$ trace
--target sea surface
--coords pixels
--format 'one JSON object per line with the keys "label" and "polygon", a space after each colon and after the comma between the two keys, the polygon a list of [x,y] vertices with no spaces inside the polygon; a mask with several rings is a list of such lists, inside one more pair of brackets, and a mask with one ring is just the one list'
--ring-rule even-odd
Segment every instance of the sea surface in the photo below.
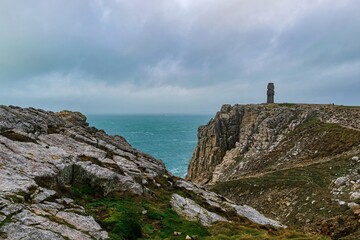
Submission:
{"label": "sea surface", "polygon": [[200,125],[207,124],[212,115],[88,115],[88,121],[91,126],[95,126],[96,128],[105,130],[108,134],[113,135],[117,134],[123,136],[132,146],[141,151],[149,154],[158,159],[162,159],[168,170],[174,175],[182,177],[186,175],[188,164],[191,158],[194,149],[197,143],[197,130]]}

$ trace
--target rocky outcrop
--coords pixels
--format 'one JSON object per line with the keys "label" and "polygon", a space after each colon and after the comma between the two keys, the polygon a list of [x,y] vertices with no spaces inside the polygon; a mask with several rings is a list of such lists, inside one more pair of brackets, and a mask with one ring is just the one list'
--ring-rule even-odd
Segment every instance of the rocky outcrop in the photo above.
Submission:
{"label": "rocky outcrop", "polygon": [[[200,222],[206,226],[217,221],[234,221],[235,217],[230,217],[229,212],[234,213],[238,217],[246,217],[260,224],[284,227],[279,223],[263,217],[266,221],[259,221],[249,216],[243,211],[236,212],[241,206],[222,198],[218,195],[207,190],[203,190],[183,180],[178,179],[167,172],[163,163],[146,154],[135,149],[123,138],[119,136],[109,136],[104,131],[88,126],[85,116],[80,113],[67,111],[56,113],[30,108],[25,109],[11,106],[0,106],[0,239],[108,239],[110,234],[96,221],[107,217],[102,211],[109,211],[102,208],[99,216],[90,214],[81,204],[86,197],[75,200],[65,194],[69,193],[73,194],[77,187],[88,186],[92,193],[91,199],[101,199],[109,196],[121,199],[125,195],[139,201],[156,198],[159,194],[172,196],[171,200],[163,205],[171,203],[172,207],[187,219]],[[180,191],[187,196],[185,197],[173,193]],[[168,198],[162,196],[158,201],[163,201]],[[223,207],[231,205],[231,209]],[[120,227],[115,231],[121,231]]]}
{"label": "rocky outcrop", "polygon": [[194,201],[190,199],[186,198],[183,197],[177,194],[173,194],[172,196],[171,203],[172,207],[181,215],[183,216],[187,219],[193,221],[198,221],[202,223],[203,225],[208,226],[214,223],[219,221],[223,222],[227,221],[226,219],[217,214],[213,212],[211,212],[202,207]]}
{"label": "rocky outcrop", "polygon": [[351,107],[328,105],[283,104],[270,104],[268,105],[224,105],[214,118],[205,126],[200,127],[198,133],[198,144],[193,154],[188,170],[187,179],[195,183],[202,185],[230,199],[238,204],[249,204],[268,216],[290,226],[301,227],[304,231],[320,233],[338,239],[353,233],[358,237],[359,229],[360,209],[359,205],[360,193],[359,157],[360,153],[360,107]]}
{"label": "rocky outcrop", "polygon": [[[198,127],[198,144],[194,152],[188,168],[187,179],[199,184],[213,184],[217,182],[233,179],[262,172],[277,170],[312,159],[319,159],[327,156],[339,154],[348,150],[353,146],[360,143],[357,138],[350,142],[345,139],[341,139],[337,142],[332,141],[334,136],[344,138],[341,134],[331,132],[331,129],[327,130],[325,125],[313,130],[306,127],[316,122],[334,124],[343,127],[344,132],[352,136],[358,135],[354,131],[360,131],[360,108],[328,105],[319,105],[272,104],[268,105],[224,105],[214,118],[205,126]],[[328,143],[334,145],[330,148],[324,147]]]}
{"label": "rocky outcrop", "polygon": [[[196,185],[186,181],[182,180],[178,180],[175,184],[179,188],[196,193],[197,196],[200,197],[205,204],[210,206],[213,208],[219,209],[224,212],[231,211],[235,212],[238,215],[246,218],[250,220],[255,223],[262,225],[267,225],[279,228],[284,228],[286,226],[277,221],[268,218],[263,215],[256,210],[249,206],[245,205],[239,205],[228,199],[227,199],[220,195],[209,191]],[[190,219],[199,219],[202,223],[206,225],[210,225],[214,222],[219,221],[226,221],[228,220],[212,212],[210,212],[200,206],[193,201],[189,199],[180,196],[175,193],[172,197],[171,203],[176,211],[180,214],[186,216]]]}
{"label": "rocky outcrop", "polygon": [[142,195],[145,189],[141,184],[142,180],[151,179],[166,172],[163,163],[132,148],[122,137],[106,135],[103,131],[88,127],[85,116],[80,113],[65,111],[59,113],[47,112],[30,108],[26,109],[1,106],[0,111],[0,230],[2,236],[9,239],[107,239],[108,235],[95,221],[93,217],[87,216],[83,208],[69,199],[62,198],[55,189],[66,188],[72,185],[86,183],[99,191],[103,195],[126,192],[136,195]]}

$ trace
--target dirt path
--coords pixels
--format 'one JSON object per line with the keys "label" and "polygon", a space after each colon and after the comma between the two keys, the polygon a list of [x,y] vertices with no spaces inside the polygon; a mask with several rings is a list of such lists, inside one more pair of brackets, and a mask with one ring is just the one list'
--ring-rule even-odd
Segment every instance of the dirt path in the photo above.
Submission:
{"label": "dirt path", "polygon": [[308,166],[326,162],[330,161],[336,158],[345,157],[351,157],[360,154],[360,149],[354,149],[356,150],[351,150],[343,153],[332,156],[319,158],[306,160],[301,162],[302,163],[295,163],[289,166],[275,170],[272,170],[256,174],[248,175],[247,175],[229,180],[221,181],[217,183],[219,183],[230,182],[243,179],[256,178],[260,177],[276,172],[306,167]]}

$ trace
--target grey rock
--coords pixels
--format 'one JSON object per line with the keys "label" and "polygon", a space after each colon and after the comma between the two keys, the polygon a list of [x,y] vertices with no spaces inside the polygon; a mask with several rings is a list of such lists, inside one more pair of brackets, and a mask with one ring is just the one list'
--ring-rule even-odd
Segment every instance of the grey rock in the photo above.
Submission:
{"label": "grey rock", "polygon": [[69,212],[60,212],[56,214],[56,217],[61,219],[65,221],[69,224],[73,226],[77,229],[81,231],[89,232],[94,231],[100,231],[101,229],[100,225],[95,221],[93,217],[87,216],[83,216],[75,213]]}
{"label": "grey rock", "polygon": [[337,178],[334,182],[335,185],[340,187],[341,186],[345,185],[349,180],[349,178],[345,177],[341,177]]}
{"label": "grey rock", "polygon": [[180,215],[191,221],[198,221],[202,224],[206,226],[208,226],[216,222],[221,221],[227,221],[225,218],[215,213],[209,211],[202,207],[192,200],[187,198],[185,198],[177,194],[173,194],[171,200],[171,205],[176,212]]}
{"label": "grey rock", "polygon": [[7,216],[14,214],[22,210],[23,208],[24,210],[24,205],[20,204],[9,204],[9,205],[3,208],[0,212]]}
{"label": "grey rock", "polygon": [[28,210],[24,210],[19,213],[13,216],[12,219],[12,220],[16,220],[16,221],[28,226],[35,225],[40,225],[41,223],[49,221],[49,220],[41,216],[36,215],[31,212]]}
{"label": "grey rock", "polygon": [[22,225],[19,223],[11,223],[4,226],[0,229],[0,232],[4,232],[9,240],[40,240],[38,239],[45,240],[64,240],[64,238],[60,235],[50,231],[41,229],[35,227]]}
{"label": "grey rock", "polygon": [[360,199],[360,192],[354,192],[350,194],[350,200],[356,200]]}
{"label": "grey rock", "polygon": [[[87,240],[91,240],[92,238],[91,236],[87,235],[82,232],[69,227],[65,225],[60,224],[50,221],[46,221],[48,222],[44,222],[40,225],[38,227],[46,230],[50,230],[51,231],[59,234],[66,239],[72,239]],[[106,239],[108,238],[104,238],[102,239]]]}
{"label": "grey rock", "polygon": [[[88,215],[83,207],[75,204],[73,199],[67,198],[62,198],[57,190],[63,188],[69,189],[73,185],[87,184],[105,195],[123,193],[135,195],[151,194],[151,190],[143,185],[156,184],[160,187],[165,187],[156,182],[156,177],[165,178],[171,188],[173,179],[162,162],[133,148],[125,139],[119,136],[109,136],[103,131],[89,127],[86,121],[86,117],[79,113],[66,111],[58,113],[48,112],[31,108],[26,109],[15,107],[0,106],[0,221],[10,220],[0,228],[1,236],[5,236],[9,239],[68,239],[72,240],[103,239],[109,239],[108,233],[101,228],[94,218]],[[220,214],[212,212],[190,199],[174,194],[171,201],[174,209],[189,219],[197,221],[205,225],[209,225],[217,221],[228,221]],[[228,210],[234,203],[216,194],[185,181],[181,179],[176,185],[201,197],[211,206],[226,214]],[[227,121],[234,115],[241,115],[230,106],[226,106],[222,111],[221,118]],[[228,138],[227,142],[232,144],[235,140]]]}
{"label": "grey rock", "polygon": [[42,202],[50,197],[55,195],[56,193],[56,191],[47,189],[41,188],[41,192],[37,194],[33,197],[33,202],[38,203]]}
{"label": "grey rock", "polygon": [[132,177],[118,174],[108,169],[92,163],[88,162],[79,162],[75,164],[77,165],[76,181],[83,182],[87,182],[93,186],[97,186],[101,188],[105,196],[111,192],[120,191],[128,191],[138,195],[141,195],[143,192],[142,186],[133,179]]}
{"label": "grey rock", "polygon": [[[62,216],[58,218],[67,222],[73,222],[75,218],[80,221],[76,226],[89,226],[87,227],[93,226],[94,228],[89,230],[89,236],[80,231],[73,229],[68,226],[60,224],[56,222],[51,221],[47,218],[39,216],[28,210],[25,210],[12,217],[12,220],[27,226],[32,226],[36,227],[40,229],[49,230],[52,232],[60,234],[63,237],[70,239],[75,239],[88,240],[92,239],[91,236],[96,237],[96,239],[107,239],[107,235],[102,232],[100,232],[101,228],[100,229],[96,222],[95,224],[93,219],[85,217],[80,217],[71,213],[67,214],[62,214],[62,212],[58,213],[59,214],[55,217]],[[84,228],[80,229],[85,231]]]}
{"label": "grey rock", "polygon": [[[294,147],[288,149],[284,146],[287,141],[282,141],[292,132],[308,120],[315,116],[321,121],[327,123],[335,123],[348,128],[358,130],[360,129],[360,108],[350,110],[342,108],[337,108],[334,111],[334,106],[324,105],[296,104],[287,106],[259,104],[237,105],[231,106],[226,103],[209,123],[198,128],[198,143],[194,151],[190,162],[186,179],[201,185],[208,185],[227,180],[239,178],[245,175],[249,175],[272,170],[285,168],[292,163],[298,163],[307,159],[315,158],[319,153],[316,148],[313,152],[308,151],[307,145],[311,142],[308,138],[299,139]],[[313,136],[312,139],[320,138],[322,136]],[[230,151],[233,156],[226,156]],[[229,164],[223,163],[225,160]]]}
{"label": "grey rock", "polygon": [[270,219],[266,217],[253,208],[249,206],[245,205],[239,206],[241,205],[232,205],[238,214],[247,218],[253,222],[254,222],[261,225],[269,225],[280,228],[286,228],[286,226],[277,221]]}
{"label": "grey rock", "polygon": [[234,209],[238,215],[247,218],[251,221],[261,225],[269,225],[280,228],[285,228],[286,226],[277,221],[271,219],[266,217],[253,208],[249,206],[245,205],[238,205],[230,200],[223,197],[213,192],[207,190],[189,182],[182,180],[178,180],[175,184],[176,186],[193,192],[197,194],[206,202],[210,205],[210,206],[221,209],[224,213],[230,209]]}

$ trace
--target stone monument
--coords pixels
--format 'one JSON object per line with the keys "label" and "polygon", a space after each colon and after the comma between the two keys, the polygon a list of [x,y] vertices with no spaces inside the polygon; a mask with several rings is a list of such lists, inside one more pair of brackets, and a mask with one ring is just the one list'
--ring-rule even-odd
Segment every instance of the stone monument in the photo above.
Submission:
{"label": "stone monument", "polygon": [[275,91],[274,83],[268,83],[267,90],[267,101],[268,105],[270,103],[274,103],[274,99]]}

